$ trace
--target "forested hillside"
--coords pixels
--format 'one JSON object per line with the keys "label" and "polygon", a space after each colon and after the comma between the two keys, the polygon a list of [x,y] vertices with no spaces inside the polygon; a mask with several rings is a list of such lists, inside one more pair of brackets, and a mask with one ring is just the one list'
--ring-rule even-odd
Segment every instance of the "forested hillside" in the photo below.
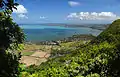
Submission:
{"label": "forested hillside", "polygon": [[27,68],[26,68],[21,65],[21,67],[24,69],[21,69],[21,75],[19,76],[26,77],[119,77],[120,75],[120,66],[119,68],[120,62],[120,19],[119,19],[115,21],[114,21],[110,26],[94,39],[92,41],[85,43],[82,44],[76,43],[73,44],[75,45],[71,45],[75,48],[73,49],[69,49],[69,47],[62,49],[62,47],[58,49],[54,50],[54,52],[58,52],[55,54],[58,54],[62,52],[70,52],[61,56],[53,57],[55,58],[50,58],[47,62],[43,63],[39,66],[34,66],[34,65]]}

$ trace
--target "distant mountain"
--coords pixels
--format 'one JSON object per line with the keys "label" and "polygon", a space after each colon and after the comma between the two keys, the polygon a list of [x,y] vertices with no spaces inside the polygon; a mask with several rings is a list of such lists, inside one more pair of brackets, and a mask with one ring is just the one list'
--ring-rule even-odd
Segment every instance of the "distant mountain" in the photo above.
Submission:
{"label": "distant mountain", "polygon": [[58,26],[71,27],[85,27],[99,30],[103,30],[107,28],[109,25],[110,24],[70,24],[66,23],[68,24],[64,23],[43,23],[37,24],[39,23],[35,24],[18,24],[21,25],[43,25],[47,26],[45,25],[50,26]]}
{"label": "distant mountain", "polygon": [[85,27],[95,29],[102,30],[106,29],[109,25],[110,24],[70,24],[58,23],[43,23],[45,24],[41,24],[39,25],[44,25],[55,26],[59,26],[72,27]]}

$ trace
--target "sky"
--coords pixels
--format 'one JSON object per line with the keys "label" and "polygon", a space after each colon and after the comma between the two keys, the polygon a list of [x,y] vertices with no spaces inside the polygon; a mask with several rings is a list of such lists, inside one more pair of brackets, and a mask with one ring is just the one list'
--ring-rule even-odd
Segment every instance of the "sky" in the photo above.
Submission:
{"label": "sky", "polygon": [[13,13],[12,16],[15,22],[16,22],[20,24],[30,24],[47,23],[70,23],[74,24],[89,23],[99,23],[103,24],[106,23],[110,23],[115,20],[120,18],[120,0],[18,0],[19,6],[17,6],[17,10],[13,9]]}

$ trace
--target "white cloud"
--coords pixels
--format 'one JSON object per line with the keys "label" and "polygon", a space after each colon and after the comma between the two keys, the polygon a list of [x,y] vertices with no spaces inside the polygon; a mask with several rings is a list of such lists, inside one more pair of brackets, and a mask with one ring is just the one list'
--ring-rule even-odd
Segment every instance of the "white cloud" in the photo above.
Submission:
{"label": "white cloud", "polygon": [[93,12],[89,13],[91,12],[81,12],[79,13],[70,13],[67,17],[67,19],[73,19],[86,20],[114,20],[120,18],[120,16],[118,16],[112,12],[99,12],[101,13]]}
{"label": "white cloud", "polygon": [[20,18],[23,18],[28,19],[28,17],[24,14],[18,14],[19,19]]}
{"label": "white cloud", "polygon": [[16,10],[17,9],[13,9],[13,13],[18,13],[16,14],[23,13],[27,13],[28,12],[26,8],[22,5],[18,5],[16,8],[18,9]]}
{"label": "white cloud", "polygon": [[38,18],[42,19],[46,19],[46,17],[45,16],[41,16]]}
{"label": "white cloud", "polygon": [[72,1],[68,1],[68,3],[71,7],[78,6],[81,4],[78,2]]}
{"label": "white cloud", "polygon": [[18,9],[16,10],[17,9],[13,9],[13,13],[16,13],[19,18],[24,18],[28,19],[28,18],[25,14],[29,13],[28,12],[26,8],[22,5],[18,5],[16,8]]}

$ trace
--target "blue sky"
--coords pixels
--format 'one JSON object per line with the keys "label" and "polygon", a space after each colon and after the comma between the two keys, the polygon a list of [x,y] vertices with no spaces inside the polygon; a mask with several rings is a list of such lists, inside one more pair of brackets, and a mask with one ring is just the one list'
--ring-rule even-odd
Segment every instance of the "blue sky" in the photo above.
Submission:
{"label": "blue sky", "polygon": [[18,0],[18,2],[20,5],[18,6],[18,10],[14,10],[13,14],[12,14],[14,21],[16,21],[18,23],[78,23],[76,24],[83,23],[110,23],[114,20],[120,18],[120,9],[119,11],[120,5],[120,0]]}

